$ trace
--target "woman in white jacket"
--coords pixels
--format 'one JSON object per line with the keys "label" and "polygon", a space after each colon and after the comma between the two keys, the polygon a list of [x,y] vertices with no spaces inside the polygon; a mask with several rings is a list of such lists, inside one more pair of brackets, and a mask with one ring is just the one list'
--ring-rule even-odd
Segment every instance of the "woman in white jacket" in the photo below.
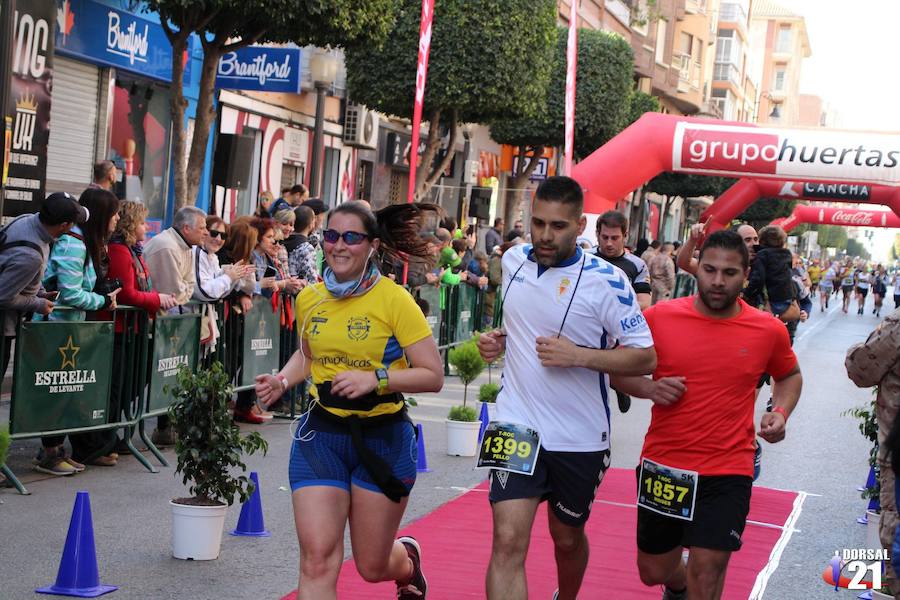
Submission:
{"label": "woman in white jacket", "polygon": [[194,246],[195,289],[193,299],[203,302],[212,302],[225,297],[236,288],[236,284],[243,278],[255,273],[255,266],[241,261],[221,267],[216,253],[224,246],[228,233],[228,226],[219,216],[211,215],[206,219],[209,235],[201,246]]}

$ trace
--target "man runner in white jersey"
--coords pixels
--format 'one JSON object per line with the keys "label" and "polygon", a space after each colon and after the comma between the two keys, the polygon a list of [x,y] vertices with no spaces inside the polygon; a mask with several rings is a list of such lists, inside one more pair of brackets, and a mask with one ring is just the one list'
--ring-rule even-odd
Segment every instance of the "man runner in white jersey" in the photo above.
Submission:
{"label": "man runner in white jersey", "polygon": [[649,374],[656,366],[652,338],[628,279],[620,269],[576,247],[576,239],[585,227],[582,192],[578,183],[568,177],[550,177],[538,187],[532,207],[530,227],[533,245],[519,245],[503,255],[503,328],[482,335],[478,343],[483,359],[493,361],[506,351],[501,390],[497,400],[497,422],[514,424],[506,434],[518,438],[525,429],[539,449],[530,475],[513,469],[491,471],[490,497],[493,515],[493,547],[486,583],[488,600],[526,600],[528,596],[524,566],[534,519],[539,503],[547,499],[549,527],[554,546],[559,586],[556,599],[575,600],[588,562],[588,545],[584,529],[597,488],[609,464],[609,374]]}

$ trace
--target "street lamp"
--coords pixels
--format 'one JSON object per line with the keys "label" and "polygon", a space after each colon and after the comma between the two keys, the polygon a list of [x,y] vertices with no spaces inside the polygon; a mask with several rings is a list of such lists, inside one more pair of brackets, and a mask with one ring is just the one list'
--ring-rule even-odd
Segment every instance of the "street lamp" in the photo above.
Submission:
{"label": "street lamp", "polygon": [[310,57],[310,73],[316,92],[316,109],[313,145],[310,163],[310,184],[309,189],[310,197],[318,197],[320,193],[321,170],[322,156],[324,152],[324,115],[326,91],[333,85],[336,78],[339,64],[339,59],[324,50],[318,50]]}

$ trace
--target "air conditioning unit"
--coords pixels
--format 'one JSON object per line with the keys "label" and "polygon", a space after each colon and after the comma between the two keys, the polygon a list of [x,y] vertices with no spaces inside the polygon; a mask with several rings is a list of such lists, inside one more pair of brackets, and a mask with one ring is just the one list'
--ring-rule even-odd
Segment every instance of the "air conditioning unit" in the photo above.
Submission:
{"label": "air conditioning unit", "polygon": [[343,136],[343,140],[346,144],[362,148],[377,149],[379,118],[377,114],[360,104],[348,101],[346,107]]}

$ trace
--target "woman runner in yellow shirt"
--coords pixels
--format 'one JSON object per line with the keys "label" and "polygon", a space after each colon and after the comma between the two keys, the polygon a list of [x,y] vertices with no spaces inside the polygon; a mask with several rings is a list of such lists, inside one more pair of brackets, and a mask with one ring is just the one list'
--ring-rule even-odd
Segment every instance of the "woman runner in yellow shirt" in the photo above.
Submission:
{"label": "woman runner in yellow shirt", "polygon": [[417,447],[413,425],[407,415],[402,393],[437,392],[443,387],[443,368],[436,344],[423,314],[409,293],[377,270],[383,259],[395,259],[402,253],[427,259],[427,246],[418,234],[423,211],[437,208],[418,205],[392,205],[374,214],[362,203],[350,202],[333,209],[322,237],[326,263],[322,283],[306,287],[296,298],[296,314],[302,345],[278,374],[257,376],[256,394],[267,405],[312,374],[318,399],[300,421],[292,446],[289,471],[295,520],[301,552],[299,600],[326,600],[336,598],[337,581],[343,558],[343,534],[349,519],[352,550],[357,569],[366,582],[397,581],[398,599],[424,598],[427,586],[420,567],[421,548],[411,536],[395,539],[416,475]]}

